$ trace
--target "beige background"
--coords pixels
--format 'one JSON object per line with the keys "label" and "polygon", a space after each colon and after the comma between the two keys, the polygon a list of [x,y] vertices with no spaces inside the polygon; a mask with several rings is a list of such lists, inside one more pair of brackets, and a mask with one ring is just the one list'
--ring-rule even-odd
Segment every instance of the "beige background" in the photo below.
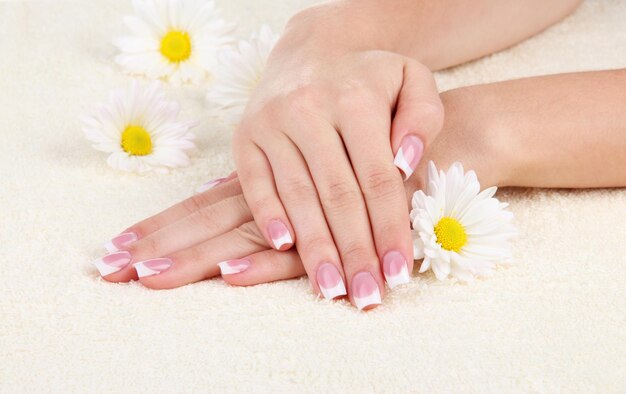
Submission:
{"label": "beige background", "polygon": [[[519,264],[473,286],[436,283],[430,275],[417,276],[412,283],[388,296],[383,307],[364,315],[343,302],[329,303],[314,298],[305,279],[247,288],[229,288],[219,278],[170,291],[149,291],[137,284],[113,285],[101,281],[90,262],[102,252],[100,244],[127,225],[188,196],[198,184],[232,170],[229,148],[230,129],[205,115],[202,88],[167,88],[183,104],[185,117],[200,117],[199,146],[191,167],[166,175],[123,175],[106,167],[104,155],[91,149],[81,132],[78,117],[105,99],[110,89],[127,85],[129,79],[112,66],[111,38],[124,31],[120,17],[130,11],[130,0],[65,2],[0,2],[0,392],[247,392],[251,391],[306,392],[585,392],[617,393],[626,391],[625,272],[626,194],[624,190],[568,191],[523,190],[500,193],[501,198],[511,202],[521,233],[514,250]],[[626,1],[588,1],[569,19],[515,48],[436,75],[442,88],[556,72],[626,67]],[[276,1],[220,0],[227,17],[240,21],[242,37],[264,21],[279,30],[289,15],[309,2],[302,0]]]}

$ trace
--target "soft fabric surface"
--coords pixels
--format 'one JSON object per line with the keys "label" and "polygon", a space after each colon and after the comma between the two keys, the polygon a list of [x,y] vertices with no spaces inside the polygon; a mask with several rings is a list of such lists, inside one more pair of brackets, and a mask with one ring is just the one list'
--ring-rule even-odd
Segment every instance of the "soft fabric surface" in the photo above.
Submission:
{"label": "soft fabric surface", "polygon": [[[111,38],[124,31],[120,16],[130,12],[130,0],[0,3],[0,249],[0,392],[292,392],[626,392],[625,261],[624,255],[626,191],[622,190],[566,191],[523,190],[499,192],[516,214],[521,236],[514,246],[518,264],[471,285],[437,283],[431,275],[416,276],[411,284],[390,294],[379,309],[364,315],[344,302],[329,303],[315,298],[304,279],[247,288],[231,288],[218,278],[171,291],[149,291],[138,284],[116,285],[102,281],[90,262],[102,253],[101,244],[126,226],[188,196],[198,184],[234,169],[229,150],[230,128],[208,117],[203,107],[204,88],[167,88],[183,104],[185,116],[200,117],[199,148],[190,167],[166,175],[129,176],[107,168],[104,155],[93,150],[83,136],[78,117],[105,99],[110,89],[127,85],[130,80],[112,65]],[[473,63],[437,74],[441,89],[544,73],[626,67],[626,1],[588,1],[569,19],[520,45]],[[242,38],[264,20],[279,30],[291,13],[307,4],[305,0],[280,1],[218,0],[228,18],[240,20]]]}

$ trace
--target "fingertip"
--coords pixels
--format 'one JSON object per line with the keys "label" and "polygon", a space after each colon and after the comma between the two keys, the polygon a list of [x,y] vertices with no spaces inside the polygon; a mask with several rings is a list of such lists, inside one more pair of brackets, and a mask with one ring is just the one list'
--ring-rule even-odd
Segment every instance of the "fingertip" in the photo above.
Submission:
{"label": "fingertip", "polygon": [[383,289],[372,273],[367,271],[361,271],[352,277],[351,288],[351,292],[353,304],[360,310],[369,310],[376,307],[382,303]]}
{"label": "fingertip", "polygon": [[422,157],[424,149],[424,145],[420,137],[414,134],[408,134],[403,137],[394,159],[394,165],[404,173],[404,181],[408,180],[414,172]]}
{"label": "fingertip", "polygon": [[410,269],[409,260],[401,253],[397,251],[388,251],[383,258],[383,271],[388,287],[392,289],[410,282]]}
{"label": "fingertip", "polygon": [[267,232],[270,243],[273,247],[275,249],[279,251],[285,251],[291,248],[294,244],[294,240],[291,232],[283,220],[277,219],[273,219],[268,223],[267,228]]}

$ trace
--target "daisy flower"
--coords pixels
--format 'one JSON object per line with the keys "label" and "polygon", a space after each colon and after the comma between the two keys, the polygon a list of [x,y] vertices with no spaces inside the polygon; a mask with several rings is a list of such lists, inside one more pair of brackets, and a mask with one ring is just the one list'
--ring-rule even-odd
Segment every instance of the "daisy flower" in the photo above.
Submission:
{"label": "daisy flower", "polygon": [[96,115],[83,118],[85,137],[93,143],[93,147],[97,150],[110,153],[107,162],[113,168],[141,173],[154,169],[160,172],[166,172],[168,168],[189,165],[189,159],[185,151],[195,147],[193,141],[195,137],[189,130],[196,125],[195,121],[177,121],[180,108],[176,102],[168,101],[163,92],[161,83],[155,81],[144,89],[134,80],[130,89],[113,91],[107,104],[99,107]]}
{"label": "daisy flower", "polygon": [[214,1],[206,0],[132,0],[136,15],[124,17],[124,21],[133,35],[117,38],[114,42],[121,52],[114,60],[128,73],[144,75],[154,79],[165,79],[175,84],[203,82],[210,77],[210,71],[216,64],[217,53],[224,45],[231,45],[234,41],[230,35],[235,25],[220,19],[220,11],[216,9]]}
{"label": "daisy flower", "polygon": [[252,35],[249,41],[240,41],[236,48],[224,48],[218,55],[219,64],[215,71],[215,83],[208,91],[207,100],[211,108],[219,111],[224,118],[234,123],[238,122],[251,95],[258,83],[265,68],[267,59],[272,49],[278,40],[279,35],[274,33],[267,25],[263,25],[260,30]]}
{"label": "daisy flower", "polygon": [[420,190],[415,193],[412,200],[411,220],[413,228],[415,259],[423,259],[419,272],[423,273],[431,268],[438,280],[443,280],[450,276],[465,282],[470,281],[476,276],[485,276],[492,273],[497,263],[507,262],[511,257],[511,248],[510,241],[517,233],[511,222],[514,215],[505,209],[509,205],[499,201],[493,197],[497,189],[493,186],[482,191],[474,171],[464,172],[461,163],[454,163],[447,172],[437,170],[433,162],[429,162],[426,193]]}

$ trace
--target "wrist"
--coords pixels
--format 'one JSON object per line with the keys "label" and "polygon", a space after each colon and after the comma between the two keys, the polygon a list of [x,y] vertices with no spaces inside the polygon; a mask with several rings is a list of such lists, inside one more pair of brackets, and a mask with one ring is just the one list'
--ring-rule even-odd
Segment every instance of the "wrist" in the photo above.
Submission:
{"label": "wrist", "polygon": [[[503,107],[502,98],[492,89],[492,85],[478,85],[451,90],[441,94],[446,112],[446,120],[443,133],[454,135],[457,143],[461,144],[458,161],[462,162],[466,168],[475,170],[483,186],[510,186],[514,185],[515,174],[520,162],[520,158],[523,153],[523,141],[517,141],[512,128],[500,114],[507,109]],[[456,143],[452,140],[450,144]]]}
{"label": "wrist", "polygon": [[340,0],[313,6],[301,11],[291,17],[286,26],[283,37],[289,38],[284,42],[291,48],[300,47],[320,49],[324,56],[330,56],[351,51],[381,50],[393,52],[420,60],[428,44],[416,38],[421,36],[419,29],[419,15],[423,13],[416,9],[414,13],[410,8],[417,8],[414,0],[398,0],[389,2],[376,0]]}
{"label": "wrist", "polygon": [[454,162],[461,162],[466,170],[474,170],[483,188],[493,186],[506,186],[513,185],[513,181],[519,149],[511,135],[512,128],[505,125],[498,115],[498,108],[499,104],[496,96],[482,90],[482,86],[455,89],[441,93],[441,97],[445,112],[444,123],[442,130],[435,140],[426,149],[425,154],[420,163],[417,176],[412,177],[407,183],[407,191],[410,195],[414,190],[421,189],[425,186],[425,179],[428,160],[434,161],[438,168],[446,169]]}

